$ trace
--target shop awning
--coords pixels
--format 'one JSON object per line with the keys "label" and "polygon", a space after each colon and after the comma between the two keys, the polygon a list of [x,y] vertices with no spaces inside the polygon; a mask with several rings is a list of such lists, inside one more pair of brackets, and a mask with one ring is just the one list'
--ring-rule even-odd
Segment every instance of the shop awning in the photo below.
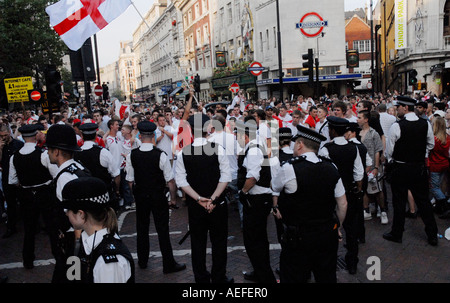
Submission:
{"label": "shop awning", "polygon": [[182,87],[178,87],[174,89],[170,95],[170,97],[172,97],[178,94],[179,93],[183,92],[184,89]]}

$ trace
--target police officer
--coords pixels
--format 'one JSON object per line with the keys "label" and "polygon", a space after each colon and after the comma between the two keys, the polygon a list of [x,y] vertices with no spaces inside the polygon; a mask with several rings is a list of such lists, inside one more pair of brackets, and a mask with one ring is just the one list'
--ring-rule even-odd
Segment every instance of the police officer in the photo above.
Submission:
{"label": "police officer", "polygon": [[68,209],[67,215],[72,225],[77,229],[83,230],[80,240],[80,249],[78,255],[81,261],[81,282],[86,283],[135,283],[134,262],[132,256],[128,249],[118,236],[118,224],[116,214],[110,206],[110,199],[108,189],[106,185],[101,179],[93,177],[86,177],[73,180],[67,183],[62,192],[63,198],[62,204],[64,208]]}
{"label": "police officer", "polygon": [[408,190],[410,190],[421,214],[421,217],[425,225],[425,231],[428,238],[428,243],[433,246],[438,245],[437,234],[438,231],[431,204],[428,199],[429,191],[429,187],[428,174],[425,162],[429,153],[434,147],[434,137],[432,128],[430,123],[426,120],[417,116],[414,111],[415,100],[405,96],[398,96],[396,103],[397,110],[400,120],[392,125],[389,131],[386,150],[386,160],[389,162],[387,170],[389,170],[391,175],[392,195],[394,213],[391,231],[383,234],[383,238],[390,241],[401,243],[404,229],[405,217],[405,212]]}
{"label": "police officer", "polygon": [[28,269],[33,268],[36,229],[39,223],[39,219],[41,214],[49,235],[52,251],[53,253],[56,249],[56,232],[53,222],[53,213],[54,201],[50,184],[58,169],[57,165],[51,164],[47,152],[36,146],[36,134],[45,128],[40,124],[30,124],[20,127],[18,130],[21,134],[25,142],[24,146],[10,158],[9,184],[18,186],[19,190],[17,191],[24,225],[24,237],[22,254],[24,267]]}
{"label": "police officer", "polygon": [[[345,137],[349,142],[354,144],[357,146],[361,159],[363,166],[364,172],[366,172],[367,167],[371,167],[373,162],[371,158],[368,154],[367,149],[364,144],[360,143],[360,136],[359,134],[361,130],[360,126],[355,122],[349,122],[349,123]],[[363,214],[359,215],[358,213],[358,222],[359,226],[358,228],[360,232],[358,238],[359,243],[365,243],[365,235],[364,216]],[[368,179],[366,173],[364,175],[362,183],[362,190],[364,193],[364,199],[368,199],[366,194],[367,190]]]}
{"label": "police officer", "polygon": [[363,211],[363,200],[362,182],[364,175],[364,170],[357,146],[347,141],[344,136],[349,124],[348,120],[334,116],[327,117],[329,128],[329,132],[331,141],[323,146],[319,151],[319,155],[323,156],[332,160],[337,167],[345,189],[348,206],[345,219],[343,225],[345,231],[347,252],[345,258],[348,271],[351,274],[356,274],[358,259],[358,237],[360,234],[360,226],[359,219]]}
{"label": "police officer", "polygon": [[272,189],[276,192],[285,192],[285,198],[279,201],[279,211],[281,215],[284,227],[281,244],[282,248],[280,256],[280,283],[306,283],[312,271],[316,282],[325,283],[336,283],[336,269],[339,233],[338,228],[345,218],[347,205],[344,187],[338,171],[331,161],[317,156],[320,145],[326,138],[314,130],[298,125],[296,136],[291,139],[295,142],[294,149],[294,158],[283,163],[272,183]]}
{"label": "police officer", "polygon": [[10,158],[15,152],[21,149],[25,145],[22,141],[12,138],[12,133],[8,124],[0,124],[0,162],[2,170],[1,172],[2,176],[2,189],[4,197],[6,201],[7,207],[6,213],[8,218],[6,223],[7,231],[1,238],[7,238],[16,233],[16,225],[18,218],[17,203],[18,203],[16,186],[12,186],[8,184]]}
{"label": "police officer", "polygon": [[[280,165],[294,157],[291,147],[292,132],[291,128],[285,127],[277,129],[279,145],[278,158],[280,160],[273,165],[271,165],[271,170],[272,180],[278,172]],[[284,199],[284,193],[274,192],[272,193],[273,207],[273,213],[275,217],[275,221],[277,233],[278,241],[281,242],[281,236],[283,232],[283,226],[281,221],[281,217],[276,211],[278,204],[279,199]],[[270,159],[272,162],[275,157]],[[298,129],[295,129],[296,134]]]}
{"label": "police officer", "polygon": [[279,162],[282,163],[285,161],[290,160],[293,156],[293,151],[291,148],[292,131],[289,127],[278,128],[279,151]]}
{"label": "police officer", "polygon": [[[117,202],[118,200],[120,184],[120,171],[117,165],[114,161],[112,154],[108,149],[100,147],[96,142],[98,125],[95,123],[82,123],[79,127],[82,134],[84,143],[81,147],[81,152],[79,152],[74,155],[74,159],[79,162],[90,171],[91,175],[100,179],[106,183],[112,203],[113,202],[111,206],[117,211],[119,206]],[[112,180],[114,180],[114,187],[112,181]]]}
{"label": "police officer", "polygon": [[[200,113],[192,115],[188,120],[194,139],[193,143],[183,148],[177,156],[176,167],[176,183],[186,194],[186,203],[188,207],[188,211],[192,256],[192,263],[195,281],[197,283],[231,283],[235,280],[226,276],[228,224],[228,210],[224,195],[224,191],[231,180],[230,166],[223,147],[216,143],[207,141],[206,137],[210,118],[206,115]],[[212,267],[210,273],[206,267],[206,255],[208,230],[210,235],[212,254]]]}
{"label": "police officer", "polygon": [[50,163],[58,165],[58,170],[55,177],[52,182],[54,189],[54,193],[56,201],[56,205],[54,209],[54,217],[56,221],[56,227],[58,231],[58,249],[55,255],[55,267],[52,279],[52,283],[61,283],[68,282],[66,274],[67,268],[66,262],[68,257],[73,256],[75,247],[75,239],[80,237],[81,231],[73,229],[60,202],[63,200],[62,195],[62,191],[65,185],[69,182],[80,177],[90,176],[90,174],[82,165],[74,160],[74,153],[81,151],[77,143],[76,135],[74,129],[68,125],[59,124],[51,126],[47,132],[46,142]]}
{"label": "police officer", "polygon": [[238,156],[238,187],[240,191],[240,202],[243,206],[243,227],[244,245],[253,268],[253,272],[244,272],[244,279],[255,281],[262,283],[277,283],[270,265],[269,243],[267,233],[267,218],[272,208],[272,191],[270,187],[271,177],[271,171],[269,159],[265,147],[258,143],[256,122],[253,117],[249,116],[245,118],[245,123],[236,120],[237,136],[238,141],[244,152]]}
{"label": "police officer", "polygon": [[130,187],[133,191],[136,203],[137,254],[138,256],[138,264],[141,269],[147,268],[150,244],[149,243],[149,233],[150,213],[153,212],[153,216],[163,259],[163,273],[170,273],[180,271],[186,268],[186,265],[177,263],[174,258],[169,233],[169,206],[165,194],[166,185],[168,184],[172,199],[171,204],[176,204],[175,200],[176,194],[176,187],[174,183],[171,167],[167,154],[155,146],[155,131],[157,127],[153,122],[147,121],[142,121],[136,125],[140,133],[139,136],[142,143],[140,147],[131,151],[126,160],[126,168],[127,174],[126,179],[129,183]]}

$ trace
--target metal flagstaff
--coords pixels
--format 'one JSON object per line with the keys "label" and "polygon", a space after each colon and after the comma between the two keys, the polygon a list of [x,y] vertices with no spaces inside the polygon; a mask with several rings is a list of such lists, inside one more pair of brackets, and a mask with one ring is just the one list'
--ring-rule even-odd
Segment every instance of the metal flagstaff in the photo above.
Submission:
{"label": "metal flagstaff", "polygon": [[[147,22],[143,16],[137,8],[133,1],[131,1],[131,3],[143,21],[147,26],[150,32],[157,41],[161,48],[161,43],[157,36],[156,36]],[[163,46],[162,48],[168,57],[169,57],[176,69],[182,77],[183,80],[189,89],[189,84],[184,77],[184,75],[179,67],[178,67],[173,58],[167,51]],[[193,97],[197,103],[198,105],[199,103],[194,93]]]}

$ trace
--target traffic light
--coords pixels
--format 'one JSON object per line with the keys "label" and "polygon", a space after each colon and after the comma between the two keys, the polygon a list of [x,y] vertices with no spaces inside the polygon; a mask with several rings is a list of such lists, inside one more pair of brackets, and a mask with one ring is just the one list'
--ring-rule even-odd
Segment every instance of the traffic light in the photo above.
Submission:
{"label": "traffic light", "polygon": [[195,92],[199,93],[200,91],[200,76],[197,74],[194,78],[194,86]]}
{"label": "traffic light", "polygon": [[107,84],[105,83],[104,82],[102,86],[103,90],[103,100],[105,100],[105,101],[109,99],[109,88]]}
{"label": "traffic light", "polygon": [[314,84],[314,66],[313,53],[313,49],[308,49],[308,53],[307,54],[303,54],[302,57],[303,60],[306,60],[306,62],[303,62],[303,68],[308,70],[304,70],[303,72],[303,75],[308,75],[308,84],[311,86],[315,85]]}
{"label": "traffic light", "polygon": [[52,65],[48,65],[44,73],[45,75],[46,86],[47,90],[47,99],[48,99],[50,103],[58,103],[61,101],[62,97],[62,92],[61,88],[62,80],[60,72],[56,70],[56,66]]}
{"label": "traffic light", "polygon": [[414,69],[409,72],[409,85],[415,86],[416,85],[418,81],[417,78],[416,79],[418,73],[416,73],[418,72]]}

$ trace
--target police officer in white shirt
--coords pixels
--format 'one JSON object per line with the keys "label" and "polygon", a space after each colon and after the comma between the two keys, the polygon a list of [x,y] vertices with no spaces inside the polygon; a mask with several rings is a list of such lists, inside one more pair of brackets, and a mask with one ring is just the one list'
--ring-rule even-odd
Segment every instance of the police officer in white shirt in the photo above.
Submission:
{"label": "police officer in white shirt", "polygon": [[108,189],[102,180],[94,177],[86,177],[73,180],[67,183],[62,192],[63,199],[62,204],[68,210],[67,215],[71,223],[76,229],[82,230],[80,241],[80,248],[77,255],[81,261],[81,275],[80,279],[82,283],[135,283],[135,270],[133,257],[118,235],[118,223],[114,210],[110,207]]}
{"label": "police officer in white shirt", "polygon": [[400,120],[393,124],[390,129],[385,153],[388,164],[386,169],[391,176],[392,199],[393,203],[394,214],[392,227],[390,232],[383,234],[383,238],[389,241],[401,243],[404,230],[405,216],[405,204],[407,200],[408,189],[410,190],[421,213],[421,217],[425,225],[425,231],[430,245],[434,246],[438,245],[437,233],[438,231],[431,204],[429,201],[429,178],[426,163],[429,153],[435,146],[434,136],[431,124],[425,119],[418,117],[414,111],[416,100],[406,96],[398,96],[396,102],[397,111]]}
{"label": "police officer in white shirt", "polygon": [[[347,203],[344,187],[337,168],[327,159],[317,157],[320,142],[326,139],[314,130],[301,126],[297,126],[298,131],[296,136],[292,139],[295,143],[294,148],[294,158],[282,164],[276,176],[272,182],[272,189],[276,192],[283,192],[284,196],[275,210],[281,218],[285,227],[281,243],[282,247],[280,258],[280,283],[306,283],[312,270],[316,282],[329,283],[336,283],[336,269],[338,245],[338,227],[345,219]],[[335,208],[337,217],[334,216]]]}
{"label": "police officer in white shirt", "polygon": [[272,206],[272,191],[270,187],[271,175],[270,161],[264,146],[257,139],[257,127],[256,122],[253,117],[249,116],[245,120],[245,124],[241,121],[236,121],[237,135],[238,141],[244,152],[238,156],[238,187],[240,190],[240,201],[243,205],[243,226],[244,244],[248,255],[253,267],[253,272],[244,272],[244,278],[262,283],[277,283],[270,265],[269,243],[267,233],[267,217],[270,213]]}
{"label": "police officer in white shirt", "polygon": [[[137,124],[140,134],[141,146],[131,151],[126,160],[126,179],[129,183],[135,197],[136,209],[137,247],[138,260],[138,264],[141,269],[147,268],[150,247],[149,236],[150,212],[153,216],[163,259],[163,273],[177,272],[186,268],[185,264],[180,264],[175,261],[171,244],[169,232],[169,206],[175,206],[176,188],[169,159],[166,153],[155,146],[155,142],[154,137],[157,126],[152,122],[148,121],[142,121]],[[165,194],[166,185],[168,185],[171,195],[171,200],[168,204]]]}
{"label": "police officer in white shirt", "polygon": [[53,251],[58,248],[56,246],[57,233],[54,225],[53,214],[54,202],[52,190],[50,184],[58,169],[57,165],[51,164],[47,152],[36,146],[36,136],[40,130],[44,130],[43,126],[39,124],[28,124],[19,128],[19,131],[22,135],[25,141],[24,146],[10,158],[9,173],[9,177],[8,184],[19,186],[18,197],[21,207],[21,213],[24,224],[24,237],[22,254],[24,267],[30,269],[34,267],[33,262],[35,258],[34,249],[36,229],[38,225],[38,221],[41,215],[48,231],[51,246]]}
{"label": "police officer in white shirt", "polygon": [[[50,163],[58,165],[58,170],[52,184],[56,187],[56,197],[59,202],[63,201],[62,194],[62,190],[67,183],[77,178],[89,175],[81,164],[74,160],[74,153],[82,150],[77,144],[76,135],[74,129],[68,125],[63,125],[55,124],[47,132],[46,142]],[[52,279],[53,283],[67,282],[66,272],[67,268],[66,262],[68,257],[74,254],[75,239],[80,235],[81,231],[76,231],[76,236],[61,204],[57,203],[55,214],[56,225],[59,232],[59,245],[60,249],[55,253],[55,267]]]}

